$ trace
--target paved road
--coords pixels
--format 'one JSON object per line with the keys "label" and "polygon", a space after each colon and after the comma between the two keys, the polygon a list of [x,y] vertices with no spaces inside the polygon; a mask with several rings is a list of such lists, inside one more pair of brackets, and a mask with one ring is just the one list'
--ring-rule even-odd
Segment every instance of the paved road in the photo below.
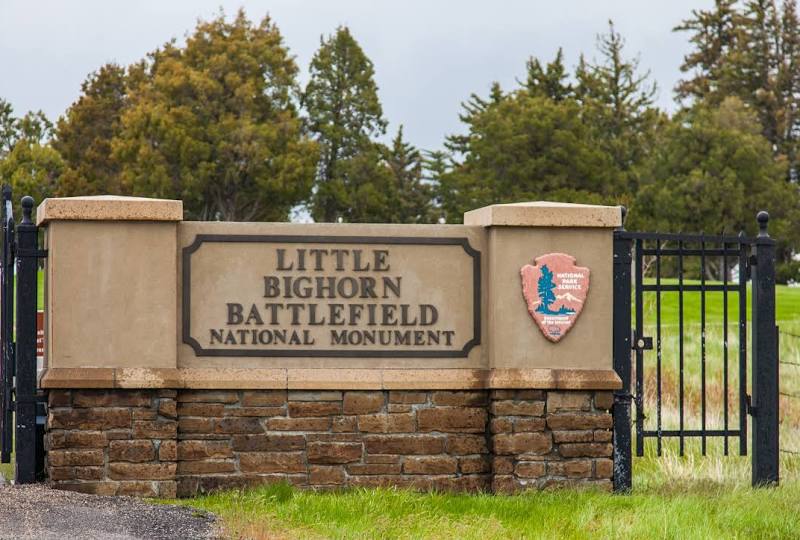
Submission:
{"label": "paved road", "polygon": [[150,504],[134,498],[87,495],[51,489],[40,485],[28,486],[0,485],[0,540],[66,540],[132,540],[213,539],[217,538],[213,515],[185,507]]}

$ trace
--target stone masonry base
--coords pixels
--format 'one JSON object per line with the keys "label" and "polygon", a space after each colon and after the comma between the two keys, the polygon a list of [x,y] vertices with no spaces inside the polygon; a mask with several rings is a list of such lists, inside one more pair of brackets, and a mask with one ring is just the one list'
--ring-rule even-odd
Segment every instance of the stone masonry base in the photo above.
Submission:
{"label": "stone masonry base", "polygon": [[190,496],[212,490],[282,482],[316,490],[361,486],[396,486],[424,490],[509,493],[531,488],[581,485],[612,489],[611,392],[518,390],[442,391],[343,391],[115,390],[50,390],[46,443],[49,483],[56,488],[93,493],[161,497]]}

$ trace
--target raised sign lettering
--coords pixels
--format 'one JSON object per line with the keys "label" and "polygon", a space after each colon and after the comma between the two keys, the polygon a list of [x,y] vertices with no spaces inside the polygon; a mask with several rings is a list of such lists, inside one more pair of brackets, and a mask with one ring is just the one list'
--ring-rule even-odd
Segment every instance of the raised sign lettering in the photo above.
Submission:
{"label": "raised sign lettering", "polygon": [[480,253],[472,248],[466,238],[364,237],[199,234],[183,251],[183,341],[194,349],[196,356],[333,357],[465,357],[480,339]]}

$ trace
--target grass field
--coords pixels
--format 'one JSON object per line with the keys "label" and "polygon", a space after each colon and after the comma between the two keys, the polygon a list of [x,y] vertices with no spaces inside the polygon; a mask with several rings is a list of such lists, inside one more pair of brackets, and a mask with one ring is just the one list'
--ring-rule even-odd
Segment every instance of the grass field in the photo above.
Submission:
{"label": "grass field", "polygon": [[[627,497],[595,492],[562,492],[532,493],[516,496],[421,494],[400,490],[355,490],[338,493],[311,493],[281,485],[221,493],[181,502],[219,514],[229,538],[462,538],[466,539],[525,538],[800,538],[800,456],[785,451],[781,456],[782,485],[774,489],[751,489],[750,458],[738,456],[738,441],[730,439],[730,456],[724,456],[722,440],[709,440],[705,457],[701,455],[699,441],[686,441],[685,456],[678,456],[677,441],[666,441],[658,458],[654,441],[647,441],[644,458],[634,458],[634,492]],[[706,425],[711,428],[724,426],[724,357],[723,294],[710,292],[706,298]],[[662,295],[661,375],[663,428],[678,427],[678,293],[667,293]],[[701,426],[700,294],[686,293],[684,300],[684,328],[685,428]],[[738,297],[729,293],[728,360],[728,418],[730,427],[738,426]],[[781,345],[782,374],[781,391],[800,395],[800,364],[800,339],[783,333]],[[777,318],[782,331],[800,335],[800,288],[777,287]],[[800,399],[781,396],[781,443],[784,450],[800,452]],[[654,428],[657,417],[655,399],[657,351],[645,353],[645,427]],[[656,295],[647,293],[645,316],[648,334],[654,336]]]}

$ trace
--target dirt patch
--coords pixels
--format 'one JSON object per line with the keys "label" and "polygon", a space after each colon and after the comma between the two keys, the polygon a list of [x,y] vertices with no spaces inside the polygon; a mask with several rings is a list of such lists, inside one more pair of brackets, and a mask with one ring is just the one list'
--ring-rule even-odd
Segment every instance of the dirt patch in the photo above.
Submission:
{"label": "dirt patch", "polygon": [[218,539],[214,515],[206,512],[185,507],[152,504],[135,498],[98,496],[50,489],[42,485],[20,486],[0,485],[0,540],[12,539],[61,540],[66,538],[78,540],[134,540],[143,539],[154,540],[182,538],[193,539]]}

